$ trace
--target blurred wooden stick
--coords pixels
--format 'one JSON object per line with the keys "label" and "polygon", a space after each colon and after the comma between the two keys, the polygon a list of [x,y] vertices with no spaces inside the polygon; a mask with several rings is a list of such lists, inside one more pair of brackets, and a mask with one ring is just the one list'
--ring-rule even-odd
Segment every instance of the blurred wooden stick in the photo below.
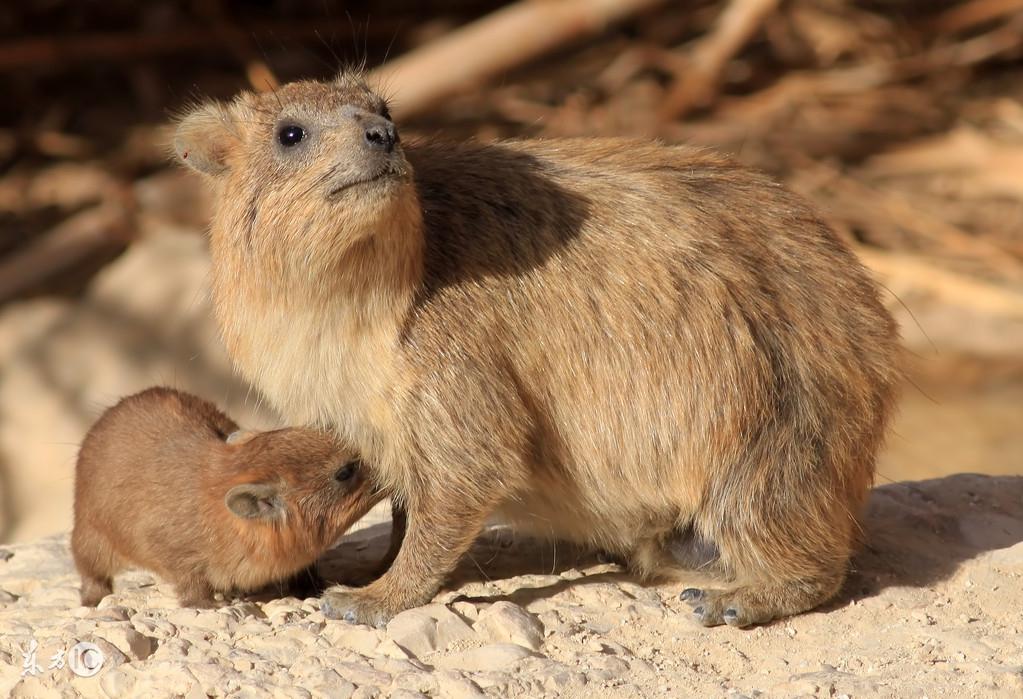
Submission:
{"label": "blurred wooden stick", "polygon": [[1007,316],[1023,320],[1023,294],[1015,288],[1002,286],[937,266],[914,255],[902,253],[882,252],[857,245],[856,252],[865,264],[887,283],[894,283],[900,287],[923,290],[949,306],[967,307],[982,315]]}
{"label": "blurred wooden stick", "polygon": [[128,241],[133,233],[130,223],[129,207],[117,197],[79,213],[64,221],[26,247],[0,259],[0,305],[9,300],[66,270],[112,243]]}
{"label": "blurred wooden stick", "polygon": [[668,94],[660,111],[660,118],[665,121],[676,119],[695,108],[708,106],[715,99],[726,66],[754,36],[765,20],[779,6],[779,0],[731,0],[719,18],[713,31],[697,42],[689,57],[689,65],[679,81]]}
{"label": "blurred wooden stick", "polygon": [[[82,62],[105,61],[123,61],[158,55],[179,53],[191,50],[215,52],[223,52],[224,36],[221,28],[207,26],[186,28],[158,33],[102,33],[72,36],[38,37],[14,41],[0,42],[0,71],[9,71],[30,67],[53,66],[80,66]],[[317,39],[335,30],[349,37],[355,30],[346,23],[331,24],[322,20],[296,22],[277,21],[232,27],[234,34],[250,39],[253,35],[272,35],[283,40],[302,40]],[[374,19],[373,24],[359,30],[367,32],[370,38],[386,41],[392,40],[401,28],[399,22]],[[254,80],[262,82],[258,75]]]}
{"label": "blurred wooden stick", "polygon": [[372,71],[369,79],[394,99],[393,110],[403,116],[421,112],[447,97],[473,88],[496,75],[519,66],[565,44],[598,34],[615,22],[663,4],[664,0],[521,0],[437,39]]}
{"label": "blurred wooden stick", "polygon": [[953,33],[969,29],[981,24],[1018,12],[1023,12],[1023,0],[974,0],[952,8],[940,14],[930,25],[940,33]]}

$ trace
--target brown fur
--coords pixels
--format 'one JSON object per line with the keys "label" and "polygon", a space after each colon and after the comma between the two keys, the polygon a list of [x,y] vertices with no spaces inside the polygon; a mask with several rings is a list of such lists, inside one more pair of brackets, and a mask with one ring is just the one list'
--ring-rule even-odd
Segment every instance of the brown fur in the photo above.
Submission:
{"label": "brown fur", "polygon": [[[305,429],[287,429],[261,433],[240,433],[236,424],[206,400],[170,389],[154,388],[126,398],[104,413],[83,441],[77,465],[75,491],[75,522],[71,540],[74,559],[83,581],[82,605],[94,605],[112,590],[112,576],[131,564],[151,569],[174,584],[184,606],[211,605],[214,591],[250,591],[287,578],[309,566],[382,497],[356,465],[353,477],[339,482],[334,477],[340,468],[357,461],[356,453],[326,433]],[[258,493],[260,500],[243,499],[240,504],[258,504],[265,508],[244,518],[228,508],[231,495]]]}
{"label": "brown fur", "polygon": [[[803,200],[766,178],[708,152],[635,140],[605,139],[411,144],[384,153],[363,143],[363,128],[382,119],[382,101],[351,75],[331,83],[297,82],[266,96],[241,95],[233,104],[201,106],[179,124],[177,153],[210,177],[218,202],[211,229],[214,310],[236,366],[293,421],[331,428],[365,452],[382,484],[404,502],[410,512],[406,539],[390,571],[364,590],[335,589],[325,599],[327,613],[373,622],[429,600],[491,514],[497,513],[534,532],[587,543],[625,559],[646,578],[705,560],[734,590],[701,593],[697,617],[705,623],[750,624],[812,608],[834,595],[843,580],[897,386],[897,332],[863,266]],[[310,136],[294,150],[276,142],[278,128],[300,122]]]}

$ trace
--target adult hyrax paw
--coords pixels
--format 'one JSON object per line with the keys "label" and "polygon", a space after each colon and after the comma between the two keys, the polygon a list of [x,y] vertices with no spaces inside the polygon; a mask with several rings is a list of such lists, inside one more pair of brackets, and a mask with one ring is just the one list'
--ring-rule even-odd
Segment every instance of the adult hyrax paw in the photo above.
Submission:
{"label": "adult hyrax paw", "polygon": [[363,624],[379,628],[383,628],[390,619],[397,612],[388,608],[377,600],[367,595],[363,591],[339,586],[333,588],[325,593],[321,599],[321,611],[326,618],[342,620],[354,624]]}
{"label": "adult hyrax paw", "polygon": [[744,627],[769,621],[776,616],[770,611],[753,607],[744,599],[745,595],[741,590],[730,591],[706,590],[695,588],[686,588],[680,595],[680,599],[689,605],[693,620],[704,626],[709,627],[725,624],[736,627]]}

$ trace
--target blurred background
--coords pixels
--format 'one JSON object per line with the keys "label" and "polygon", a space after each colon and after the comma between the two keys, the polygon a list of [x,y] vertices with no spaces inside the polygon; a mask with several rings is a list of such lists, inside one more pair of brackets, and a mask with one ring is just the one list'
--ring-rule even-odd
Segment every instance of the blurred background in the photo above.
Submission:
{"label": "blurred background", "polygon": [[899,319],[913,362],[897,421],[879,468],[879,481],[929,478],[964,471],[1023,475],[1023,0],[540,0],[368,1],[25,0],[0,6],[0,449],[0,544],[68,529],[76,445],[94,418],[121,396],[159,382],[190,390],[221,403],[241,423],[260,428],[276,421],[233,376],[211,322],[206,293],[207,257],[203,233],[210,207],[201,182],[169,162],[166,125],[180,109],[203,97],[227,98],[242,89],[265,90],[296,78],[327,78],[346,65],[365,66],[370,80],[388,96],[403,134],[446,138],[630,134],[717,148],[770,173],[814,201],[885,286],[885,301]]}

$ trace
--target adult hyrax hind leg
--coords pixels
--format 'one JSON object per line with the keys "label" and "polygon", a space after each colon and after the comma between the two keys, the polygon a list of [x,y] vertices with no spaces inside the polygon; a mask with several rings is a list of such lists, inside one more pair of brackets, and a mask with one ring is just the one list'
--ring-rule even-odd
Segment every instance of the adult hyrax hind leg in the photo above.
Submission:
{"label": "adult hyrax hind leg", "polygon": [[686,588],[679,597],[690,606],[694,620],[705,626],[715,626],[723,624],[739,627],[761,624],[812,609],[832,598],[841,586],[844,576],[831,574],[824,577],[806,580],[789,580],[772,583],[753,584],[730,590],[720,590],[697,588]]}
{"label": "adult hyrax hind leg", "polygon": [[[695,620],[705,626],[728,625],[742,627],[764,623],[812,609],[835,597],[843,583],[858,530],[857,524],[844,505],[836,502],[831,512],[800,512],[801,516],[770,522],[752,517],[738,517],[722,526],[714,540],[721,554],[719,566],[727,581],[733,581],[731,589],[686,588],[679,597],[690,606]],[[782,512],[767,507],[764,511],[780,517]]]}

